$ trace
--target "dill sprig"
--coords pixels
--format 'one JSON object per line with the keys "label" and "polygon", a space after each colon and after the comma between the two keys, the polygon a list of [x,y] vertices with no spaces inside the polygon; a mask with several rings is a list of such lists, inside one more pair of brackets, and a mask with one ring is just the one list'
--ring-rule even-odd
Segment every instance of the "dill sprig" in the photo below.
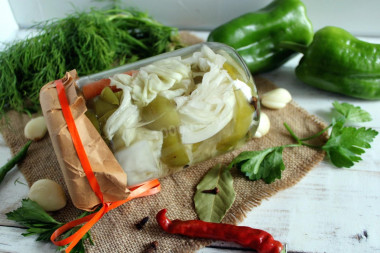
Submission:
{"label": "dill sprig", "polygon": [[52,20],[36,25],[38,31],[36,35],[7,45],[4,50],[0,52],[0,114],[12,109],[21,112],[33,113],[40,110],[39,97],[40,88],[48,82],[63,77],[66,71],[76,69],[80,77],[86,75],[109,69],[113,67],[169,51],[181,46],[177,36],[178,32],[176,28],[163,25],[153,19],[146,13],[134,10],[118,9],[106,10],[92,10],[88,12],[76,12],[62,19]]}

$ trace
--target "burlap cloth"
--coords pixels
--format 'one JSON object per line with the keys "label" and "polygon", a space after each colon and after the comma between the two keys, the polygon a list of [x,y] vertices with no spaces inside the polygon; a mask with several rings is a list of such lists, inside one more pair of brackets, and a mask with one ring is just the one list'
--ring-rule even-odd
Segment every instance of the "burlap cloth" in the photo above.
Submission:
{"label": "burlap cloth", "polygon": [[[259,150],[280,145],[294,143],[290,135],[284,127],[282,122],[287,122],[297,135],[301,137],[306,137],[323,129],[325,124],[301,108],[296,103],[292,102],[280,110],[261,109],[269,116],[271,123],[270,132],[264,137],[260,139],[254,139],[238,150],[223,155],[188,168],[173,175],[161,179],[162,191],[155,195],[131,201],[106,214],[91,230],[95,245],[87,247],[88,252],[143,252],[151,242],[158,241],[158,252],[192,252],[209,244],[210,240],[192,239],[165,233],[158,226],[155,220],[156,213],[163,208],[168,208],[168,217],[174,219],[197,219],[194,207],[193,198],[196,186],[208,169],[218,163],[228,163],[243,150]],[[222,222],[237,224],[243,220],[247,212],[260,204],[263,199],[268,198],[277,192],[294,185],[324,158],[324,153],[307,147],[285,148],[283,155],[286,168],[282,175],[282,179],[270,184],[266,184],[261,181],[254,182],[247,180],[239,171],[233,171],[236,200]],[[39,179],[49,178],[65,186],[65,184],[48,134],[44,139],[31,145],[26,158],[19,166],[29,185]],[[8,123],[2,126],[1,131],[6,142],[14,154],[26,143],[23,132],[26,122],[30,119],[27,115],[10,112],[6,115]],[[75,219],[81,212],[69,201],[68,205],[62,210],[54,214],[54,217],[61,221],[66,222]],[[274,84],[260,77],[256,77],[255,82],[260,94],[274,88]],[[137,230],[135,224],[147,216],[151,218],[142,230]],[[320,144],[326,140],[326,136],[322,136],[311,143]]]}

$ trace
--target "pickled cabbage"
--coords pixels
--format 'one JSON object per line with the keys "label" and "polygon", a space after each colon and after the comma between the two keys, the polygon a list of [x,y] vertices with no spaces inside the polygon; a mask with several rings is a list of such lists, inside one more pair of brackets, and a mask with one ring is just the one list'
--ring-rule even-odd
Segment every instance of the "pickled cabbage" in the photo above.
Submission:
{"label": "pickled cabbage", "polygon": [[156,177],[168,174],[180,168],[209,158],[236,145],[247,133],[251,124],[253,114],[255,109],[248,102],[253,95],[252,84],[248,84],[238,79],[241,75],[227,60],[223,55],[216,53],[208,47],[204,45],[201,50],[190,55],[172,57],[157,61],[138,69],[133,75],[123,74],[118,74],[110,78],[111,84],[122,90],[122,96],[107,94],[108,100],[115,104],[115,96],[122,100],[116,110],[111,112],[102,130],[106,139],[110,142],[116,158],[127,173],[128,177],[128,184],[135,184]]}

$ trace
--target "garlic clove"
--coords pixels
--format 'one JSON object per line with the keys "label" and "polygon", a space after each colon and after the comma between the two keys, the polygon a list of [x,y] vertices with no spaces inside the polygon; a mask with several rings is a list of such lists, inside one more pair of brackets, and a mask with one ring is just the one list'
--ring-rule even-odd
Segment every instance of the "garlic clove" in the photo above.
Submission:
{"label": "garlic clove", "polygon": [[287,90],[283,88],[278,88],[273,90],[272,90],[261,95],[261,103],[266,107],[272,109],[280,109],[285,107],[292,99],[291,95],[288,90]]}
{"label": "garlic clove", "polygon": [[29,191],[28,198],[36,202],[46,211],[56,211],[63,208],[66,204],[67,201],[65,193],[63,189],[59,184],[52,180],[48,179],[40,179],[33,184]]}
{"label": "garlic clove", "polygon": [[24,134],[27,139],[30,139],[36,141],[42,139],[45,135],[47,131],[47,128],[44,117],[43,116],[39,116],[30,120],[26,125],[24,129]]}
{"label": "garlic clove", "polygon": [[268,116],[263,112],[261,112],[259,125],[255,133],[254,138],[260,138],[267,134],[269,132],[270,128],[270,121]]}

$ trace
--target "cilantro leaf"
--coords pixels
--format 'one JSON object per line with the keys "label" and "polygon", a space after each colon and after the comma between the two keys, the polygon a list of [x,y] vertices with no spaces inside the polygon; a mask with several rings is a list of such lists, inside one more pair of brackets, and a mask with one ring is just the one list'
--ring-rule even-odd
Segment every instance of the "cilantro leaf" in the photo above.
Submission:
{"label": "cilantro leaf", "polygon": [[345,119],[352,122],[368,122],[372,120],[371,115],[366,111],[357,106],[356,108],[353,104],[345,103],[340,103],[336,100],[333,104],[333,105],[337,112],[344,116]]}
{"label": "cilantro leaf", "polygon": [[275,181],[275,179],[281,179],[281,173],[285,168],[282,157],[284,146],[280,146],[258,151],[246,151],[241,153],[230,163],[229,168],[231,168],[234,166],[238,167],[250,180],[257,180],[262,179],[267,183],[271,183]]}
{"label": "cilantro leaf", "polygon": [[326,151],[327,155],[332,163],[337,167],[345,167],[349,168],[355,164],[353,163],[362,160],[359,155],[363,154],[365,152],[363,148],[371,148],[370,144],[376,136],[378,132],[372,129],[349,127],[344,127],[344,120],[339,120],[334,123],[329,140],[323,145],[322,149]]}

